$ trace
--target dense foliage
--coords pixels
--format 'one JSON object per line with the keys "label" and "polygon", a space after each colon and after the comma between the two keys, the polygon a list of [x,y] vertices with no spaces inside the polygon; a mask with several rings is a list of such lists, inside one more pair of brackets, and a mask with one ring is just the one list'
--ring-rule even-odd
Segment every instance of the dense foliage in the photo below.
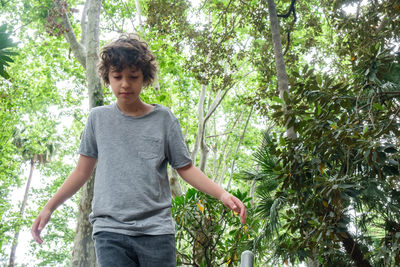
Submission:
{"label": "dense foliage", "polygon": [[[106,43],[122,32],[137,32],[147,40],[159,63],[160,70],[155,85],[143,91],[143,99],[149,103],[159,103],[171,108],[180,120],[184,136],[195,163],[210,177],[244,201],[249,210],[248,224],[244,226],[216,200],[190,189],[180,181],[174,183],[173,215],[176,222],[179,265],[199,266],[237,266],[244,248],[256,251],[256,266],[308,263],[313,266],[396,266],[400,264],[400,248],[399,113],[400,107],[399,16],[400,4],[397,0],[375,1],[336,0],[316,1],[275,1],[280,23],[282,43],[290,92],[279,98],[270,24],[266,1],[221,0],[201,1],[126,0],[122,1],[103,0],[100,21],[100,45]],[[85,19],[83,15],[89,1],[12,0],[1,2],[0,24],[6,20],[9,27],[0,26],[0,117],[2,124],[0,136],[0,264],[7,264],[13,237],[19,230],[27,232],[37,211],[57,189],[74,166],[80,135],[88,112],[85,68],[78,61],[67,36],[71,31],[85,45]],[[66,266],[70,264],[78,195],[55,212],[46,230],[44,246],[28,244],[30,259],[26,260],[17,253],[16,263],[38,266]],[[25,216],[19,213],[22,197],[11,199],[15,190],[24,188],[28,177],[26,173],[32,158],[37,169],[34,173]],[[296,139],[288,139],[283,132],[292,125],[297,135]],[[105,105],[115,99],[108,88],[103,88]],[[72,28],[65,27],[61,11],[66,12]],[[49,152],[54,152],[51,161],[43,160]],[[238,176],[245,176],[248,180],[238,180]],[[262,131],[268,131],[263,140]]]}
{"label": "dense foliage", "polygon": [[[189,189],[186,194],[175,198],[172,210],[177,227],[177,241],[178,265],[183,264],[195,266],[217,266],[225,263],[229,266],[236,266],[241,252],[251,247],[250,239],[255,236],[258,229],[258,223],[250,210],[249,214],[249,218],[246,225],[241,225],[239,218],[230,212],[217,200],[193,189]],[[239,190],[232,193],[249,206],[250,199],[246,193],[241,193]]]}
{"label": "dense foliage", "polygon": [[[307,39],[307,48],[314,60],[294,65],[289,55],[305,48],[294,40],[288,54],[288,68],[291,92],[285,95],[284,100],[271,96],[275,103],[269,107],[273,110],[271,115],[279,126],[293,126],[297,134],[295,139],[286,138],[280,131],[270,130],[265,137],[263,144],[256,156],[260,171],[248,171],[247,177],[259,180],[259,213],[267,218],[265,222],[266,231],[265,240],[275,247],[273,260],[297,262],[315,260],[323,266],[396,266],[400,264],[399,251],[400,231],[399,153],[400,145],[398,140],[399,132],[400,89],[399,53],[393,45],[393,39],[398,40],[398,33],[394,26],[400,19],[392,14],[399,9],[398,3],[388,1],[376,6],[371,3],[361,6],[359,2],[356,14],[346,15],[343,7],[354,3],[337,1],[331,5],[328,1],[321,6],[323,12],[318,19],[326,24],[312,24],[308,27],[319,30],[312,35],[314,40]],[[327,69],[323,65],[328,59],[331,63]],[[322,39],[329,37],[331,44]],[[300,33],[293,31],[294,36]],[[288,111],[284,112],[284,105]]]}

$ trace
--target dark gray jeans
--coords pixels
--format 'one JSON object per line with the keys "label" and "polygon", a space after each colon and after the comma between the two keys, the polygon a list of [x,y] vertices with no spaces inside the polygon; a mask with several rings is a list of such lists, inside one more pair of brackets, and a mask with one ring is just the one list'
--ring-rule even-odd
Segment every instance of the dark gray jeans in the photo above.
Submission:
{"label": "dark gray jeans", "polygon": [[156,267],[160,266],[167,267],[176,267],[176,248],[174,235],[157,235],[153,236],[149,235],[141,236],[130,236],[122,234],[107,232],[97,232],[94,236],[96,256],[99,267],[108,267],[112,266],[119,267]]}

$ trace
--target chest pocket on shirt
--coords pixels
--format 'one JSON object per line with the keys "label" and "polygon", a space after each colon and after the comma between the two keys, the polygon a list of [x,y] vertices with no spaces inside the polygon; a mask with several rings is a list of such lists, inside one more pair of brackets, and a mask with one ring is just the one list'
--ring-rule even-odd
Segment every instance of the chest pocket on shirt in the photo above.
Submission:
{"label": "chest pocket on shirt", "polygon": [[149,136],[143,136],[138,139],[138,156],[143,159],[151,159],[159,157],[161,154],[161,140],[155,137]]}

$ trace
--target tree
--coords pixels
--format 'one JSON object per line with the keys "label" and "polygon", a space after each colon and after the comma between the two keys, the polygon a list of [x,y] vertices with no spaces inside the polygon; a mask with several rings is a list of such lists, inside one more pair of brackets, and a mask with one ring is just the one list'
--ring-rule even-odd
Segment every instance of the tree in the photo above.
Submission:
{"label": "tree", "polygon": [[[14,209],[15,203],[20,198],[11,198],[13,191],[25,184],[26,178],[22,173],[25,168],[25,161],[21,158],[19,150],[13,141],[16,131],[27,127],[27,118],[45,126],[40,130],[43,134],[56,129],[50,122],[43,123],[43,117],[51,118],[51,122],[56,119],[50,114],[49,106],[62,105],[78,101],[72,99],[73,93],[62,90],[63,86],[56,85],[59,81],[68,79],[67,71],[75,72],[73,65],[61,52],[64,46],[56,41],[51,44],[42,39],[28,40],[20,37],[29,35],[19,31],[18,24],[12,20],[18,12],[13,13],[10,18],[8,12],[15,11],[14,8],[5,7],[4,17],[16,28],[13,32],[13,39],[19,40],[18,53],[12,56],[13,61],[7,67],[8,79],[0,79],[0,119],[3,125],[0,137],[0,188],[1,193],[0,224],[0,257],[3,264],[8,264],[10,249],[14,239],[14,235],[18,229],[24,230],[31,225],[30,218],[32,203],[37,197],[34,190],[29,193],[34,197],[29,197],[23,220],[19,215],[20,209]],[[48,47],[55,47],[54,52],[47,51]],[[36,142],[38,138],[32,137],[30,142]],[[11,0],[6,3],[11,5]],[[34,150],[39,150],[37,145]]]}
{"label": "tree", "polygon": [[[280,36],[281,36],[279,28],[278,17],[276,12],[274,0],[268,0],[268,12],[270,20],[271,31],[274,51],[276,65],[277,79],[278,84],[279,96],[285,103],[289,97],[289,83],[284,60],[283,56],[281,40]],[[294,120],[294,118],[288,114],[287,106],[283,104],[283,109],[286,121],[285,128],[286,126],[286,133],[288,138],[292,139],[296,138],[296,134],[291,124]]]}
{"label": "tree", "polygon": [[[26,128],[21,131],[15,133],[14,140],[15,145],[21,150],[21,155],[24,160],[30,162],[30,169],[28,178],[26,183],[25,190],[19,213],[19,219],[23,221],[24,217],[26,208],[32,180],[34,170],[36,165],[46,164],[55,153],[55,144],[50,141],[50,136],[42,137],[42,140],[38,140],[38,133],[37,129],[30,129]],[[20,230],[21,225],[17,225],[12,243],[12,245],[9,260],[9,266],[15,266],[15,255],[17,247]],[[54,126],[50,125],[40,125],[39,127],[42,129],[54,130]],[[26,130],[28,134],[24,133]],[[54,134],[52,131],[50,134]]]}
{"label": "tree", "polygon": [[[76,58],[86,70],[86,78],[88,90],[90,108],[97,106],[103,105],[103,96],[101,82],[97,73],[97,69],[99,44],[99,29],[101,1],[95,0],[89,0],[85,2],[85,6],[82,17],[81,24],[82,31],[81,38],[81,43],[79,43],[70,22],[67,13],[68,7],[66,2],[60,1],[55,1],[55,6],[62,18],[62,31],[71,48]],[[74,244],[74,250],[72,255],[71,266],[96,266],[96,261],[92,237],[92,227],[87,219],[91,211],[91,202],[93,198],[94,176],[93,174],[89,181],[83,187],[81,191],[81,199],[79,205],[78,221]]]}
{"label": "tree", "polygon": [[[236,153],[230,153],[225,149],[231,145],[239,148],[247,129],[247,124],[240,127],[243,133],[236,136],[235,124],[238,120],[240,125],[245,119],[240,116],[218,117],[218,109],[224,108],[224,102],[229,100],[231,93],[236,101],[235,110],[245,109],[244,104],[240,99],[240,93],[235,93],[231,91],[240,91],[240,85],[254,71],[246,64],[245,51],[246,36],[241,35],[241,16],[233,16],[235,10],[241,8],[239,4],[207,2],[199,9],[193,11],[188,3],[184,1],[176,1],[173,6],[164,1],[153,0],[149,1],[147,23],[159,37],[165,38],[168,34],[178,54],[184,55],[185,68],[193,77],[195,82],[191,90],[197,93],[196,104],[192,109],[197,111],[195,120],[196,124],[192,126],[187,138],[193,162],[213,179],[222,185],[227,172],[226,168],[221,168],[222,172],[219,174],[221,162],[232,162],[231,169],[231,175],[234,171],[234,158],[238,157]],[[189,245],[193,250],[192,264],[216,264],[212,257],[204,261],[204,255],[210,253],[208,245],[198,246],[196,242],[207,243],[202,230],[198,227],[191,230],[192,238]],[[200,28],[190,22],[188,16],[189,12],[200,12],[205,18]],[[216,131],[217,127],[212,128],[212,121],[226,121],[226,130],[221,133]],[[209,217],[201,216],[198,223],[204,226],[212,224]],[[223,152],[219,157],[218,142],[225,143]],[[186,57],[184,50],[190,48],[190,53]],[[211,151],[214,155],[214,159],[209,158]],[[235,137],[232,141],[224,136]],[[213,130],[215,134],[208,134]],[[228,187],[231,182],[228,178]],[[233,129],[227,128],[233,125]],[[248,117],[250,119],[252,111]]]}
{"label": "tree", "polygon": [[[1,194],[0,207],[0,221],[4,222],[4,215],[11,206],[6,197],[10,191],[10,188],[16,183],[18,174],[18,168],[17,164],[13,159],[13,155],[15,151],[15,147],[11,142],[15,124],[17,124],[20,115],[18,111],[17,103],[16,99],[20,96],[21,92],[20,90],[13,90],[16,98],[11,97],[11,92],[12,86],[8,80],[10,76],[4,68],[14,61],[12,57],[17,55],[17,52],[10,50],[16,45],[10,37],[11,34],[7,32],[7,25],[3,24],[0,28],[0,76],[3,76],[0,80],[1,91],[0,96],[0,121],[5,122],[0,135],[0,176],[0,190]],[[3,242],[7,244],[7,238],[4,234],[10,229],[2,223],[0,229],[0,254],[3,254]]]}
{"label": "tree", "polygon": [[[398,265],[398,247],[398,228],[398,209],[394,208],[398,202],[397,184],[392,178],[398,176],[398,143],[396,139],[398,132],[398,101],[394,100],[398,93],[398,75],[392,75],[398,64],[398,56],[390,51],[393,26],[380,12],[388,12],[389,17],[396,8],[394,3],[378,6],[374,13],[367,7],[359,9],[356,16],[345,15],[337,1],[333,8],[327,1],[324,6],[330,13],[325,19],[329,22],[324,29],[335,45],[334,53],[326,51],[322,48],[318,51],[334,58],[333,68],[338,67],[338,71],[333,73],[319,68],[319,63],[313,66],[295,67],[291,70],[293,77],[289,79],[292,97],[271,107],[276,111],[271,115],[279,125],[285,126],[287,122],[282,116],[284,105],[290,106],[294,119],[293,126],[298,135],[296,139],[285,138],[279,133],[272,133],[263,146],[259,172],[255,172],[252,177],[260,178],[260,208],[275,228],[275,256],[283,261],[302,261],[318,252],[320,264],[348,266],[350,261],[357,266],[386,265]],[[374,246],[374,242],[384,247],[380,250]],[[338,34],[332,37],[331,26]],[[343,47],[343,37],[348,43]],[[377,228],[383,234],[377,234]]]}
{"label": "tree", "polygon": [[[180,120],[190,150],[194,147],[197,130],[198,118],[192,111],[199,106],[199,95],[204,84],[206,91],[202,107],[206,110],[214,110],[206,121],[202,137],[204,141],[201,164],[206,172],[219,183],[226,184],[230,177],[235,181],[235,173],[238,167],[247,164],[250,152],[257,142],[259,132],[251,121],[257,114],[248,115],[251,108],[246,106],[245,96],[251,94],[258,82],[253,65],[248,63],[246,55],[249,51],[246,45],[249,41],[247,21],[246,15],[252,13],[251,7],[243,9],[240,2],[227,3],[206,2],[205,8],[198,6],[195,11],[211,15],[209,29],[205,30],[188,19],[186,15],[194,10],[184,9],[184,0],[174,5],[155,5],[159,8],[171,9],[171,13],[158,9],[155,13],[150,12],[151,2],[141,1],[144,22],[142,31],[150,43],[152,49],[157,54],[162,72],[159,78],[160,90],[154,91],[148,90],[143,93],[144,100],[151,103],[156,102],[171,107]],[[29,63],[37,63],[33,69],[37,76],[24,79],[26,86],[20,89],[26,91],[28,96],[43,93],[39,84],[47,82],[52,83],[61,81],[53,78],[64,75],[71,86],[58,91],[64,97],[72,91],[79,93],[85,80],[81,73],[85,73],[85,49],[87,45],[85,41],[80,43],[73,38],[84,37],[86,25],[90,20],[77,18],[74,7],[80,5],[74,1],[68,1],[68,5],[62,2],[56,2],[59,6],[55,9],[53,1],[24,1],[22,5],[13,4],[14,0],[7,3],[13,12],[10,16],[11,21],[17,13],[22,25],[21,29],[30,28],[26,32],[22,31],[19,36],[25,48],[42,47],[36,50],[32,49],[31,54],[37,56],[33,59],[27,51],[25,55],[26,62],[19,61],[19,66]],[[124,1],[122,5],[117,5],[112,1],[103,1],[101,28],[104,34],[117,32],[132,31],[135,27],[133,1]],[[50,262],[52,256],[59,262],[66,263],[65,251],[55,252],[46,246],[40,248],[41,265]],[[49,224],[48,229],[56,232],[48,233],[49,238],[56,238],[49,244],[55,244],[55,240],[62,242],[69,240],[70,230],[67,237],[56,236],[63,226],[58,221],[64,212],[59,215],[54,214],[55,224]],[[71,110],[80,101],[70,101],[58,100],[52,103]],[[160,24],[151,24],[152,19],[167,14],[167,20],[160,20]],[[85,3],[83,14],[83,18],[88,17],[89,2]],[[112,101],[110,94],[105,94],[104,102]],[[35,68],[49,64],[55,65],[48,69]],[[37,107],[35,98],[26,97],[27,101],[33,100],[33,107]],[[51,194],[43,189],[33,194]],[[208,51],[212,51],[209,62],[205,61]],[[61,181],[61,176],[57,174],[55,185]],[[43,172],[50,173],[47,167],[41,167]],[[241,182],[240,187],[247,188],[248,184]],[[234,189],[238,185],[232,181],[231,185]],[[67,14],[70,24],[69,29],[65,14]],[[47,190],[53,190],[54,186],[48,185]],[[172,25],[165,23],[171,19]],[[193,48],[186,54],[188,47]],[[68,42],[63,41],[62,37],[66,38]],[[163,30],[171,32],[166,34]]]}
{"label": "tree", "polygon": [[[101,1],[86,1],[81,21],[81,28],[77,29],[73,15],[76,9],[69,7],[70,3],[65,1],[25,1],[23,6],[14,5],[13,8],[16,9],[22,22],[35,27],[35,33],[43,39],[50,37],[48,41],[53,42],[58,41],[60,36],[64,36],[74,57],[83,68],[76,72],[76,81],[81,78],[79,72],[85,70],[86,77],[85,81],[88,89],[89,103],[90,108],[103,104],[103,92],[99,77],[97,75],[96,67],[98,60],[99,34],[99,19],[100,15]],[[91,210],[91,204],[93,185],[93,178],[82,189],[80,206],[79,210],[78,225],[73,255],[72,266],[94,266],[96,262],[91,235],[91,226],[88,221],[87,218]],[[60,69],[58,66],[51,71],[56,71]],[[81,43],[77,40],[80,33]],[[6,3],[10,5],[13,3]],[[53,75],[49,74],[48,77]]]}

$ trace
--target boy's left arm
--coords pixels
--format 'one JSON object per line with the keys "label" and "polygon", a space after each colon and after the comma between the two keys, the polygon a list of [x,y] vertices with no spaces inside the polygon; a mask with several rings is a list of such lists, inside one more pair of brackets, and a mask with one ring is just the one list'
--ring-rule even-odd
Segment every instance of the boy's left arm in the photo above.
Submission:
{"label": "boy's left arm", "polygon": [[241,218],[241,223],[244,224],[246,223],[246,209],[244,205],[240,200],[229,193],[223,189],[206,176],[204,173],[192,164],[187,165],[187,166],[177,169],[178,174],[187,182],[194,187],[199,190],[220,200],[226,207],[239,214]]}

